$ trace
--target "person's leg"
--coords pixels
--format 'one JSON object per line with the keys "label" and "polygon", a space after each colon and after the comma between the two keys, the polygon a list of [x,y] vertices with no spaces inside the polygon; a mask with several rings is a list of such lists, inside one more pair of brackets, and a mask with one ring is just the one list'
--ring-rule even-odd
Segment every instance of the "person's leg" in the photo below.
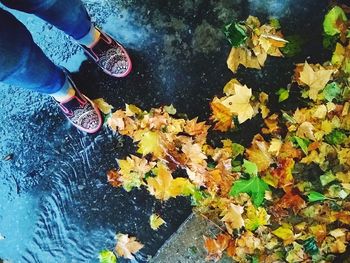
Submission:
{"label": "person's leg", "polygon": [[34,43],[31,35],[27,29],[12,15],[4,10],[0,9],[0,19],[1,23],[0,32],[0,81],[12,85],[18,86],[35,91],[48,94],[52,94],[59,91],[65,83],[66,79],[64,72],[47,58],[39,47]]}
{"label": "person's leg", "polygon": [[4,10],[0,9],[0,19],[1,23],[0,32],[0,81],[8,84],[51,95],[59,104],[67,118],[78,128],[84,131],[94,133],[102,126],[102,120],[99,111],[88,98],[81,94],[67,74],[48,59],[40,48],[34,43],[31,35],[27,29],[12,15]]}
{"label": "person's leg", "polygon": [[74,38],[83,48],[88,55],[108,74],[115,77],[125,77],[130,73],[132,66],[131,60],[127,52],[123,46],[105,33],[95,28],[92,24],[89,16],[85,8],[80,0],[0,0],[4,4],[9,7],[22,11],[33,14],[52,24]]}
{"label": "person's leg", "polygon": [[33,14],[39,17],[65,32],[76,40],[78,40],[82,38],[88,34],[90,30],[92,25],[88,14],[85,8],[80,0],[11,0],[0,0],[3,4],[10,8],[22,11],[28,13]]}

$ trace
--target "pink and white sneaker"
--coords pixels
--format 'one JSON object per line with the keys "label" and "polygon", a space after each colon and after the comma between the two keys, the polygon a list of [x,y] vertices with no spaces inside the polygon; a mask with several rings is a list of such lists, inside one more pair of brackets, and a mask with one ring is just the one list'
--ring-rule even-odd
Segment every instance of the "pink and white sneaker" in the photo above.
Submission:
{"label": "pink and white sneaker", "polygon": [[102,126],[103,122],[100,111],[94,103],[79,91],[74,83],[71,78],[67,75],[68,80],[75,91],[75,95],[66,100],[62,102],[55,101],[58,103],[64,114],[71,123],[80,130],[89,133],[96,133]]}
{"label": "pink and white sneaker", "polygon": [[88,47],[81,45],[84,50],[103,70],[107,74],[111,76],[119,78],[126,77],[131,71],[132,67],[132,63],[130,58],[126,50],[122,45],[107,34],[96,28],[100,33],[99,39],[92,47]]}

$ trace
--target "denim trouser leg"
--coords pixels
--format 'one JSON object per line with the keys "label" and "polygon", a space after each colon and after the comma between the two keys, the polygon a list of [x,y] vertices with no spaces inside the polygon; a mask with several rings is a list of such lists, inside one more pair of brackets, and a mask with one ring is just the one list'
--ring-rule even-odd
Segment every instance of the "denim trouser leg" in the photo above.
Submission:
{"label": "denim trouser leg", "polygon": [[57,92],[63,85],[66,78],[64,72],[46,57],[42,50],[34,43],[31,35],[24,25],[20,22],[11,14],[1,9],[0,10],[0,19],[1,23],[0,30],[0,81],[4,83],[39,92],[50,94]]}
{"label": "denim trouser leg", "polygon": [[85,36],[89,32],[91,25],[90,18],[85,8],[80,0],[0,0],[3,4],[11,8],[19,10],[28,13],[33,14],[39,17],[60,29],[77,40]]}
{"label": "denim trouser leg", "polygon": [[[34,43],[30,33],[14,16],[0,8],[0,81],[12,85],[43,93],[50,94],[54,93],[60,90],[66,80],[64,72],[50,61],[44,54],[42,50]],[[80,0],[0,0],[0,2],[11,8],[34,14],[52,24],[77,40],[85,36],[89,31],[91,27],[90,18]]]}

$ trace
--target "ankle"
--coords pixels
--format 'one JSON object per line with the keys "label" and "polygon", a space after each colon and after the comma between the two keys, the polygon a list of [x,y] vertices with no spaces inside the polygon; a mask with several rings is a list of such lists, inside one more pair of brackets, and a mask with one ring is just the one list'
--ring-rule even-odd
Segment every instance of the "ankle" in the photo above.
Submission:
{"label": "ankle", "polygon": [[75,90],[74,88],[68,79],[67,78],[61,89],[58,91],[52,94],[50,94],[56,101],[61,102],[65,101],[74,96],[75,94]]}
{"label": "ankle", "polygon": [[99,39],[101,33],[94,27],[96,26],[91,25],[91,27],[88,33],[83,37],[81,39],[77,40],[78,43],[85,46],[89,48],[93,47]]}

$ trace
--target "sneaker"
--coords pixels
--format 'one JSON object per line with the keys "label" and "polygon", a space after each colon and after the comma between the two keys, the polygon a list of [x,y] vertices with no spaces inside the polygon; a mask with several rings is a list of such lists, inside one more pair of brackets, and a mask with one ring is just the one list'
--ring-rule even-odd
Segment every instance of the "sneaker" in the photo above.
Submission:
{"label": "sneaker", "polygon": [[90,99],[89,99],[79,91],[74,83],[71,78],[67,75],[68,80],[75,91],[75,95],[68,99],[62,102],[55,101],[58,103],[64,114],[71,123],[80,130],[89,133],[96,133],[101,127],[103,123],[100,111]]}
{"label": "sneaker", "polygon": [[88,47],[81,45],[85,52],[102,68],[104,72],[111,76],[120,78],[125,77],[129,74],[132,68],[132,63],[130,58],[127,52],[123,46],[107,34],[96,28],[100,33],[99,39],[92,47]]}

